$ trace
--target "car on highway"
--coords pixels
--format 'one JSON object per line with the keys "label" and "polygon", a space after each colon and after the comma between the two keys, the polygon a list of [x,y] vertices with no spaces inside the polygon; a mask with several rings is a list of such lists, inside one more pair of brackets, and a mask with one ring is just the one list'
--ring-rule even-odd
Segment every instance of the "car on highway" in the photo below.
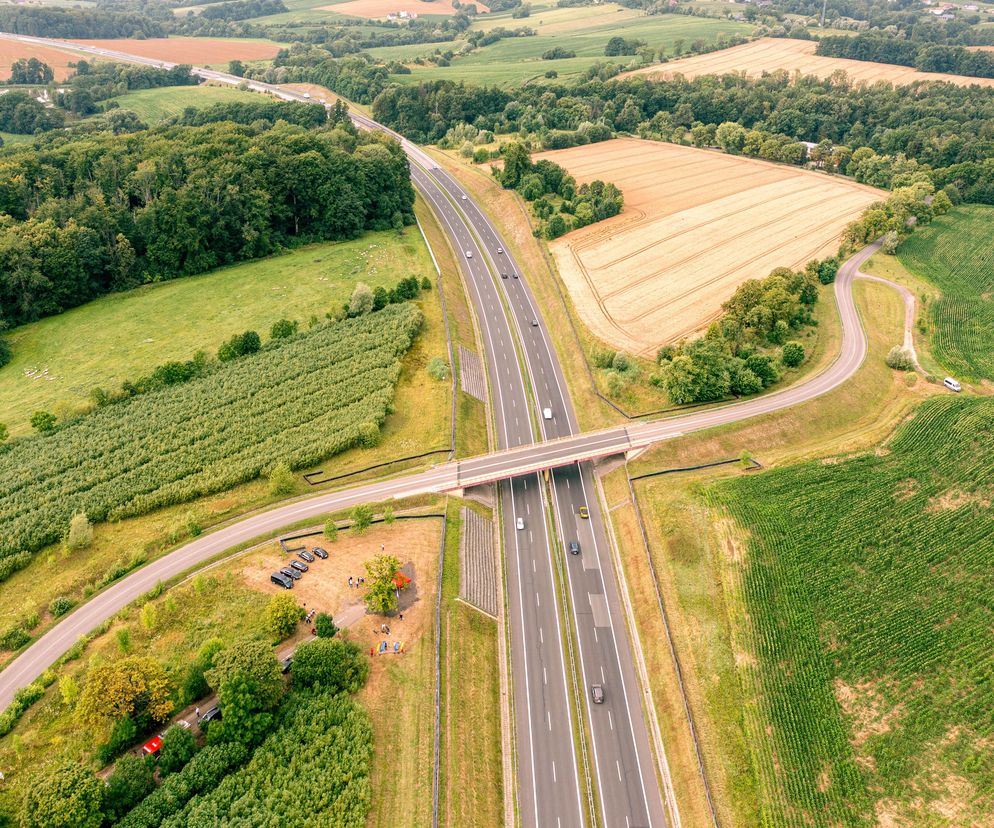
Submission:
{"label": "car on highway", "polygon": [[552,420],[552,409],[546,406],[543,410],[543,416],[545,420]]}
{"label": "car on highway", "polygon": [[297,553],[300,558],[305,561],[309,563],[314,562],[315,558],[313,554],[305,550],[299,550]]}
{"label": "car on highway", "polygon": [[461,200],[467,200],[468,198],[466,194],[462,194],[464,195],[461,195]]}
{"label": "car on highway", "polygon": [[514,279],[518,279],[519,277],[517,273],[517,272],[512,271],[512,275]]}
{"label": "car on highway", "polygon": [[580,518],[585,519],[589,519],[589,509],[585,506],[581,506],[578,513]]}
{"label": "car on highway", "polygon": [[299,580],[302,574],[295,569],[290,567],[283,567],[278,571],[283,575],[294,580]]}
{"label": "car on highway", "polygon": [[328,559],[329,555],[327,551],[320,547],[314,547],[312,550],[312,554],[322,559]]}
{"label": "car on highway", "polygon": [[497,249],[497,253],[499,254],[503,254],[504,252],[502,247],[498,247]]}
{"label": "car on highway", "polygon": [[569,554],[576,555],[580,554],[580,547],[578,542],[574,540],[569,542],[568,546]]}
{"label": "car on highway", "polygon": [[501,272],[501,275],[502,279],[506,279],[508,278],[508,274],[505,272]]}
{"label": "car on highway", "polygon": [[958,381],[951,377],[946,377],[943,382],[944,386],[949,389],[953,391],[958,393],[962,390],[962,386]]}
{"label": "car on highway", "polygon": [[538,327],[539,323],[537,319],[533,318],[531,322],[531,326],[534,327]]}
{"label": "car on highway", "polygon": [[292,579],[289,578],[281,572],[271,574],[271,582],[285,589],[293,589],[293,584]]}
{"label": "car on highway", "polygon": [[516,520],[516,526],[517,530],[523,530],[524,528],[524,521],[522,517],[518,517]]}
{"label": "car on highway", "polygon": [[604,691],[602,686],[598,684],[591,685],[591,695],[593,703],[598,704],[603,704],[605,697]]}
{"label": "car on highway", "polygon": [[289,566],[299,572],[307,572],[309,568],[307,564],[301,561],[295,560],[289,563]]}
{"label": "car on highway", "polygon": [[471,251],[467,250],[465,253],[466,258],[469,259],[473,258],[473,255]]}

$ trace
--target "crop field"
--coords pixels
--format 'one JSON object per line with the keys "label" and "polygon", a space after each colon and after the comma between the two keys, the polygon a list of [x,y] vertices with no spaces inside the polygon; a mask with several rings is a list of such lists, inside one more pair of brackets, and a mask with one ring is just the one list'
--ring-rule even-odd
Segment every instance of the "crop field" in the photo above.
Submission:
{"label": "crop field", "polygon": [[816,42],[781,38],[763,38],[743,45],[719,51],[641,68],[626,74],[665,78],[671,78],[680,73],[688,79],[713,74],[743,73],[751,77],[782,70],[825,78],[841,69],[856,83],[872,84],[882,80],[898,86],[921,81],[942,81],[965,86],[973,85],[994,86],[994,79],[969,77],[943,73],[923,72],[904,66],[815,55]]}
{"label": "crop field", "polygon": [[653,355],[661,344],[676,341],[700,329],[719,314],[721,305],[746,279],[763,277],[777,266],[799,267],[809,260],[834,253],[843,228],[869,204],[884,197],[881,191],[846,180],[790,166],[666,143],[626,138],[539,154],[563,166],[581,183],[599,179],[616,184],[624,194],[625,206],[620,215],[570,233],[550,245],[578,313],[595,336],[614,346],[639,355]]}
{"label": "crop field", "polygon": [[94,521],[138,515],[251,481],[281,461],[299,469],[362,443],[365,430],[377,431],[385,419],[400,372],[400,358],[410,347],[424,319],[418,307],[404,303],[352,320],[327,325],[279,343],[267,345],[261,352],[215,367],[206,376],[98,409],[48,435],[17,441],[0,455],[0,525],[4,525],[0,557],[22,550],[36,550],[61,538],[74,511],[84,511]]}
{"label": "crop field", "polygon": [[140,90],[126,93],[113,99],[124,110],[133,111],[145,124],[152,125],[171,118],[180,116],[187,107],[203,108],[215,104],[247,101],[258,101],[262,99],[261,95],[228,86],[202,85],[196,86],[182,86]]}
{"label": "crop field", "polygon": [[11,77],[11,67],[14,62],[20,59],[36,58],[49,65],[53,70],[56,82],[64,80],[75,71],[68,66],[69,62],[76,62],[80,56],[73,52],[37,45],[29,44],[0,38],[0,79],[7,80]]}
{"label": "crop field", "polygon": [[852,456],[812,462],[729,481],[707,490],[711,504],[727,509],[744,540],[732,563],[741,578],[742,604],[738,611],[745,652],[735,655],[745,701],[744,722],[760,796],[762,824],[770,826],[987,825],[994,810],[994,721],[994,651],[990,646],[994,584],[994,487],[990,473],[994,458],[994,400],[944,397],[926,401],[883,447]]}
{"label": "crop field", "polygon": [[7,334],[13,347],[13,359],[0,370],[0,419],[14,435],[30,432],[28,421],[33,411],[85,404],[92,387],[115,388],[166,361],[190,359],[198,348],[213,352],[226,339],[249,328],[264,333],[281,317],[305,322],[312,314],[320,316],[346,301],[358,280],[375,287],[392,288],[400,279],[412,274],[425,275],[433,272],[428,252],[416,228],[408,228],[401,237],[394,232],[370,233],[357,240],[307,246],[279,256],[231,266],[203,275],[178,279],[106,296],[67,312],[20,327]]}
{"label": "crop field", "polygon": [[234,59],[245,61],[268,60],[274,58],[282,46],[271,41],[244,39],[216,39],[193,37],[169,37],[165,38],[131,39],[81,39],[76,42],[92,45],[99,48],[118,51],[158,60],[199,65],[222,64]]}
{"label": "crop field", "polygon": [[978,205],[964,205],[916,231],[899,248],[898,255],[901,263],[916,275],[934,284],[942,295],[927,305],[933,354],[938,361],[955,374],[969,379],[994,381],[994,208]]}
{"label": "crop field", "polygon": [[[533,28],[538,34],[532,37],[504,39],[455,59],[448,67],[411,65],[412,74],[390,76],[399,83],[414,83],[430,79],[450,79],[483,84],[516,85],[532,79],[541,79],[548,70],[555,70],[561,79],[578,74],[596,63],[632,61],[632,57],[606,58],[603,52],[608,41],[614,35],[644,40],[654,48],[664,47],[671,54],[678,39],[688,44],[698,38],[709,44],[722,35],[747,34],[752,27],[737,22],[679,15],[647,15],[610,3],[590,7],[558,8],[550,7],[533,11],[529,18],[518,20],[511,18],[509,13],[487,15],[474,22],[473,28],[486,31],[497,26],[513,29],[523,25]],[[436,48],[446,51],[452,44],[425,44],[419,47],[388,47],[370,50],[372,54],[389,59],[408,59],[433,53]],[[541,54],[556,46],[576,53],[576,57],[554,60],[541,60]],[[391,50],[404,50],[398,54],[391,54]]]}

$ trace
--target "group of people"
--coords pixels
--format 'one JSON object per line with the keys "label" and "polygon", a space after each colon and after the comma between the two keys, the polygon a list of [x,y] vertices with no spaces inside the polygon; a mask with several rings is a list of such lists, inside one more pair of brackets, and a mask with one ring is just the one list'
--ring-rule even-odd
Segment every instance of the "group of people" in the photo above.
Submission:
{"label": "group of people", "polygon": [[348,584],[350,588],[358,588],[364,584],[365,578],[360,576],[358,577],[349,576],[348,580]]}

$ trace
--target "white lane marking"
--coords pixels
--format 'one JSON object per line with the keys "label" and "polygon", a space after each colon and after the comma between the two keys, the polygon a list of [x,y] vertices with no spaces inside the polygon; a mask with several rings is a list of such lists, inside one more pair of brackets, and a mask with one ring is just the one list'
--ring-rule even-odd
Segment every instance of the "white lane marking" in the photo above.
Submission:
{"label": "white lane marking", "polygon": [[617,759],[616,761],[616,765],[618,777],[619,781],[622,781],[622,776],[620,767],[620,763]]}
{"label": "white lane marking", "polygon": [[552,730],[551,716],[551,712],[547,710],[547,726],[550,733]]}
{"label": "white lane marking", "polygon": [[567,488],[569,489],[571,488],[569,479],[567,477],[566,483],[567,481]]}
{"label": "white lane marking", "polygon": [[610,710],[608,712],[609,725],[611,730],[615,729],[614,728],[613,721],[613,716]]}
{"label": "white lane marking", "polygon": [[557,781],[556,766],[554,759],[552,762],[553,777],[553,781],[556,782]]}
{"label": "white lane marking", "polygon": [[533,573],[536,573],[537,571],[536,567],[536,563],[534,559],[532,559],[532,563]]}
{"label": "white lane marking", "polygon": [[544,684],[548,684],[547,672],[547,668],[543,666],[543,676]]}
{"label": "white lane marking", "polygon": [[606,684],[606,680],[603,665],[601,665],[600,669],[602,681],[602,683]]}
{"label": "white lane marking", "polygon": [[538,592],[535,593],[536,605],[538,607],[540,607],[540,597]]}
{"label": "white lane marking", "polygon": [[543,628],[539,627],[540,639],[540,643],[544,644],[544,633]]}

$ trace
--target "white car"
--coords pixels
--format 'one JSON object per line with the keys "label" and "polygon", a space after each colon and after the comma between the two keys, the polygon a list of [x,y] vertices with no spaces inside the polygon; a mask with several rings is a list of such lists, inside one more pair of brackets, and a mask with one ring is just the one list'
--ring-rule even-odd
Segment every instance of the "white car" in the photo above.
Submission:
{"label": "white car", "polygon": [[467,259],[471,259],[474,257],[473,256],[472,252],[467,250],[466,252],[465,250],[465,255]]}
{"label": "white car", "polygon": [[311,97],[310,93],[305,93],[307,92],[303,93],[303,97],[306,99],[310,99]]}
{"label": "white car", "polygon": [[498,254],[502,254],[504,253],[503,248],[499,247],[497,248],[497,252]]}
{"label": "white car", "polygon": [[468,199],[467,195],[463,194],[461,197],[461,200],[466,200]]}
{"label": "white car", "polygon": [[517,530],[523,530],[524,528],[524,521],[522,517],[518,517],[516,520],[516,526]]}
{"label": "white car", "polygon": [[543,410],[543,416],[545,420],[552,420],[552,409],[546,406]]}
{"label": "white car", "polygon": [[943,382],[944,386],[953,391],[959,393],[962,389],[961,385],[958,381],[951,377],[946,377]]}

